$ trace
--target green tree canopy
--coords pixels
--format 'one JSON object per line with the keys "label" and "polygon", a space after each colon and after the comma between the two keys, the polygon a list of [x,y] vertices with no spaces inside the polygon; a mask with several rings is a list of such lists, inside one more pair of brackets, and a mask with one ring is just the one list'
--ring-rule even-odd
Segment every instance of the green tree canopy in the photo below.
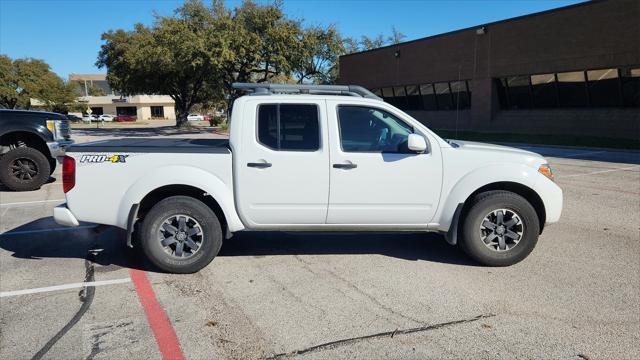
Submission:
{"label": "green tree canopy", "polygon": [[[289,18],[283,13],[281,0],[268,4],[259,4],[250,0],[243,1],[241,5],[232,9],[226,7],[222,0],[213,0],[210,6],[205,6],[201,0],[188,0],[170,16],[157,16],[152,26],[136,25],[133,30],[127,31],[120,29],[102,34],[103,43],[96,65],[107,68],[107,79],[113,88],[124,94],[169,94],[176,103],[177,126],[186,122],[186,116],[195,104],[204,105],[226,101],[229,109],[233,100],[240,95],[232,87],[233,82],[261,82],[274,81],[332,83],[337,80],[339,56],[359,48],[360,44],[350,39],[343,39],[335,27],[312,26],[305,28],[301,20]],[[371,46],[381,46],[385,42],[381,34]]]}
{"label": "green tree canopy", "polygon": [[29,58],[13,60],[5,55],[0,55],[0,105],[7,108],[31,109],[32,105],[31,99],[36,100],[39,108],[51,111],[64,112],[68,111],[70,106],[74,108],[75,100],[73,85],[64,81],[52,71],[47,63],[41,60]]}
{"label": "green tree canopy", "polygon": [[225,37],[217,35],[222,29],[210,10],[199,1],[189,1],[175,11],[175,16],[158,17],[151,28],[138,23],[132,31],[117,30],[105,33],[101,36],[105,43],[99,52],[97,64],[100,67],[108,67],[107,79],[112,87],[125,94],[167,94],[175,101],[178,126],[186,122],[188,113],[194,104],[213,101],[222,98],[220,70],[225,57],[229,56]]}

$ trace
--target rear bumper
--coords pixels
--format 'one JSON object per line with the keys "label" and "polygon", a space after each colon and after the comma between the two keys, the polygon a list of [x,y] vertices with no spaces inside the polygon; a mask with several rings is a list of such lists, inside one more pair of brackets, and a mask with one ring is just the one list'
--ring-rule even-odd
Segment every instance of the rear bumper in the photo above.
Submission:
{"label": "rear bumper", "polygon": [[55,158],[62,157],[64,156],[67,148],[74,143],[74,140],[68,139],[70,140],[61,140],[49,142],[47,142],[47,145],[51,154],[51,157],[55,159]]}
{"label": "rear bumper", "polygon": [[53,217],[56,223],[60,225],[74,227],[79,225],[79,222],[75,216],[66,206],[64,203],[63,205],[55,207],[53,213]]}

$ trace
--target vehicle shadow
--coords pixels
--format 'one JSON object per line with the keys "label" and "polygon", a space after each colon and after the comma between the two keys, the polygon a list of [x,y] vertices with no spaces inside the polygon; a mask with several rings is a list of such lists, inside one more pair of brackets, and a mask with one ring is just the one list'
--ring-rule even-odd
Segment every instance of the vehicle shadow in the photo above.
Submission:
{"label": "vehicle shadow", "polygon": [[[377,254],[412,261],[418,260],[472,266],[479,266],[455,248],[445,243],[440,235],[420,233],[369,233],[245,232],[239,232],[230,239],[225,240],[219,256],[229,257],[236,256],[305,255],[354,255]],[[90,251],[99,250],[99,256],[95,256],[95,263],[104,266],[114,265],[124,268],[131,268],[154,272],[163,272],[145,260],[139,249],[125,247],[125,231],[114,227],[97,227],[92,224],[82,224],[77,228],[62,228],[54,222],[51,217],[45,217],[10,230],[0,235],[0,248],[11,253],[11,257],[33,260],[39,260],[49,258],[68,258],[85,259]]]}
{"label": "vehicle shadow", "polygon": [[[0,183],[0,192],[22,192],[20,191],[15,191],[10,189],[3,184]],[[52,183],[55,183],[57,179],[54,177],[50,176],[47,180],[44,185]],[[40,189],[40,188],[33,190],[28,190],[24,192],[31,191],[36,191]]]}
{"label": "vehicle shadow", "polygon": [[419,233],[397,232],[391,233],[343,232],[238,232],[230,239],[226,240],[218,256],[259,256],[282,255],[356,255],[377,254],[412,261],[425,261],[474,266],[479,265],[467,257],[455,247],[451,246],[445,242],[442,236],[434,233]]}
{"label": "vehicle shadow", "polygon": [[11,253],[11,257],[33,260],[38,260],[50,258],[65,258],[86,259],[90,251],[96,251],[100,254],[92,258],[95,263],[104,266],[109,266],[113,265],[124,268],[132,268],[156,272],[160,270],[149,264],[133,249],[126,247],[125,242],[125,231],[114,227],[98,227],[93,224],[82,223],[76,228],[66,228],[56,224],[51,217],[38,219],[5,232],[0,235],[0,248]]}

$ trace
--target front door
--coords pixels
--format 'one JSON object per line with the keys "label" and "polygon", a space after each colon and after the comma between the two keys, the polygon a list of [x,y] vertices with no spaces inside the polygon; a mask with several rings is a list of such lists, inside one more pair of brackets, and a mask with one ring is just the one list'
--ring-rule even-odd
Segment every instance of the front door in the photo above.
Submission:
{"label": "front door", "polygon": [[[420,154],[410,151],[407,147],[407,138],[410,133],[419,133],[411,124],[389,110],[367,105],[341,105],[336,101],[327,101],[332,149],[331,158],[331,183],[327,224],[397,225],[401,227],[424,226],[431,221],[437,208],[441,189],[442,177],[442,163],[439,149],[430,147],[427,152]],[[428,143],[434,144],[426,134],[419,134],[424,136]]]}
{"label": "front door", "polygon": [[234,165],[238,189],[235,191],[239,213],[243,221],[251,228],[283,228],[310,225],[320,225],[325,223],[327,213],[329,186],[329,152],[327,147],[326,114],[326,105],[324,101],[306,101],[292,100],[286,103],[278,102],[265,102],[262,97],[259,102],[248,102],[243,115],[243,139],[240,151],[234,154]]}

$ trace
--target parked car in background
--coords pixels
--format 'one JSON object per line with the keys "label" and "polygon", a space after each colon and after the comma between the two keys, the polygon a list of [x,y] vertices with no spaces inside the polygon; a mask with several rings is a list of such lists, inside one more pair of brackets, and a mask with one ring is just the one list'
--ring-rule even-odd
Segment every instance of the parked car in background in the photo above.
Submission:
{"label": "parked car in background", "polygon": [[[61,225],[77,226],[83,221],[116,226],[126,230],[128,245],[137,244],[156,266],[168,272],[188,273],[200,270],[216,256],[224,240],[240,230],[279,231],[410,231],[440,232],[451,245],[456,245],[481,264],[492,266],[507,266],[521,261],[533,250],[546,223],[558,222],[562,208],[562,190],[554,181],[550,167],[541,155],[505,146],[442,139],[420,122],[360,86],[234,84],[234,88],[251,90],[256,94],[235,99],[229,139],[116,139],[72,145],[63,160],[63,186],[67,203],[54,209],[54,220]],[[298,89],[301,95],[289,94]]]}
{"label": "parked car in background", "polygon": [[98,121],[98,116],[96,115],[91,115],[85,114],[84,116],[83,114],[82,121],[85,122]]}
{"label": "parked car in background", "polygon": [[102,114],[104,115],[100,115],[98,118],[99,121],[105,121],[109,122],[113,121],[115,116],[110,114]]}
{"label": "parked car in background", "polygon": [[205,119],[203,115],[194,114],[190,114],[187,116],[187,120],[190,121],[204,121]]}
{"label": "parked car in background", "polygon": [[135,122],[137,119],[137,117],[135,116],[124,115],[120,115],[113,118],[113,121],[118,122]]}
{"label": "parked car in background", "polygon": [[0,182],[10,189],[16,191],[35,190],[45,183],[56,168],[56,158],[64,156],[65,149],[74,142],[70,138],[70,130],[68,118],[64,114],[36,111],[14,110],[0,109]]}

